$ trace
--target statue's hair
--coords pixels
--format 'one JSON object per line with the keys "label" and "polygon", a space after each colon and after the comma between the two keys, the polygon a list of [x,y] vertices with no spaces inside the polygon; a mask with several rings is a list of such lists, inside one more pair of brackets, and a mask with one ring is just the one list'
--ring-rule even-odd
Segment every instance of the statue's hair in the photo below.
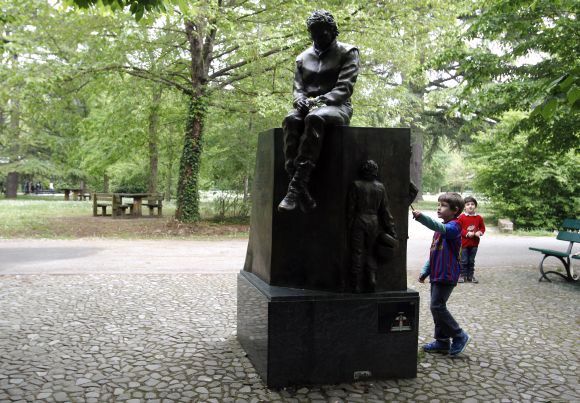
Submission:
{"label": "statue's hair", "polygon": [[465,203],[463,199],[460,194],[453,192],[448,192],[441,194],[438,198],[438,202],[447,202],[452,210],[456,210],[454,214],[455,217],[458,217],[464,209]]}
{"label": "statue's hair", "polygon": [[339,35],[339,31],[336,23],[331,13],[325,10],[316,10],[309,16],[306,23],[309,30],[310,30],[311,26],[315,24],[325,24],[331,27],[335,37]]}
{"label": "statue's hair", "polygon": [[367,178],[369,179],[373,178],[377,178],[378,174],[378,165],[375,161],[371,160],[366,160],[361,167],[360,171],[363,178]]}

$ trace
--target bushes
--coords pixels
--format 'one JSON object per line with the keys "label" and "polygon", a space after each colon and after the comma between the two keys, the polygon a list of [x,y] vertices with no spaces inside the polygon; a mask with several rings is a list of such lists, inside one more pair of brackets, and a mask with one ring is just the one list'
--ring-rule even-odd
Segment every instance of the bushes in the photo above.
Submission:
{"label": "bushes", "polygon": [[[580,158],[574,149],[557,153],[546,149],[541,143],[531,141],[531,132],[521,132],[515,135],[510,134],[512,128],[526,115],[518,112],[508,112],[503,116],[503,120],[493,129],[476,137],[474,143],[469,150],[471,167],[475,172],[474,188],[489,197],[492,209],[498,217],[510,217],[519,228],[535,228],[554,229],[565,217],[576,217],[580,206],[579,188],[580,174]],[[533,133],[536,138],[538,133]]]}
{"label": "bushes", "polygon": [[148,174],[146,169],[138,164],[130,163],[117,163],[110,170],[110,181],[111,191],[122,193],[144,193],[148,191]]}

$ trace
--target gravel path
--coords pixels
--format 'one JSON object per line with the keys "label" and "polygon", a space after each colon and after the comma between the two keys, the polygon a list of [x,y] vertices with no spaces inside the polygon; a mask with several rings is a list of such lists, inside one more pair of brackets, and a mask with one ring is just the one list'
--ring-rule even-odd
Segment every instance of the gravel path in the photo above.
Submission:
{"label": "gravel path", "polygon": [[[264,386],[236,340],[236,279],[234,274],[203,275],[195,274],[154,275],[114,274],[1,276],[0,292],[0,401],[97,402],[119,401],[140,402],[377,402],[389,401],[470,402],[580,401],[579,369],[578,284],[537,282],[535,267],[481,269],[480,284],[459,285],[450,302],[451,309],[473,338],[465,356],[453,359],[442,356],[420,354],[418,378],[410,380],[383,381],[270,390]],[[428,307],[428,286],[416,284],[421,296],[420,343],[431,339],[432,325]]]}
{"label": "gravel path", "polygon": [[[503,236],[489,232],[482,241],[476,264],[480,284],[460,284],[451,298],[450,309],[474,339],[463,357],[455,358],[420,353],[417,379],[383,381],[270,390],[264,386],[236,339],[236,274],[244,263],[247,240],[212,241],[83,239],[79,240],[0,240],[0,402],[240,402],[376,402],[415,401],[438,402],[580,402],[579,363],[580,318],[578,314],[580,283],[570,284],[555,278],[554,283],[538,282],[537,264],[541,255],[528,250],[529,245],[565,250],[565,245],[555,239]],[[409,286],[421,292],[419,343],[430,341],[433,327],[428,307],[429,287],[415,282],[416,272],[426,257],[431,233],[411,220],[408,247]]]}

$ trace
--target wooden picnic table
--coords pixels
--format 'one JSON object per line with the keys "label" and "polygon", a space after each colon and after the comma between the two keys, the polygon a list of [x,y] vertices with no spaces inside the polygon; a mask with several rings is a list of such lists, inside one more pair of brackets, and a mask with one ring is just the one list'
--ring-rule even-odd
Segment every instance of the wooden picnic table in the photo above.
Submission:
{"label": "wooden picnic table", "polygon": [[[109,215],[105,212],[109,206],[111,209],[111,216],[114,218],[129,216],[127,217],[142,217],[142,213],[143,199],[147,200],[145,205],[149,208],[149,215],[152,216],[155,208],[157,208],[157,216],[162,216],[162,202],[163,198],[160,194],[142,193],[93,193],[93,216],[99,215],[97,210],[102,209],[102,216]],[[129,209],[129,215],[125,214],[127,209]],[[132,199],[130,202],[122,199]]]}
{"label": "wooden picnic table", "polygon": [[[118,198],[119,205],[126,205],[130,206],[130,215],[134,217],[142,217],[142,200],[150,196],[150,193],[113,193],[114,196]],[[134,202],[124,204],[123,202],[123,198],[132,198]]]}

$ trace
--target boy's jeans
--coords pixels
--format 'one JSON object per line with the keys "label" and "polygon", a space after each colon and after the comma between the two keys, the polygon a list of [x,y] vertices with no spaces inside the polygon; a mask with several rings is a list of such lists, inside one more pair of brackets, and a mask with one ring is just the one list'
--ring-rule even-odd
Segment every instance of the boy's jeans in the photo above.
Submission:
{"label": "boy's jeans", "polygon": [[462,249],[461,262],[461,273],[463,276],[468,278],[473,277],[474,271],[474,266],[475,258],[478,248],[479,247],[467,247]]}
{"label": "boy's jeans", "polygon": [[459,336],[462,332],[462,330],[448,310],[446,304],[455,286],[451,284],[431,283],[431,302],[430,307],[435,326],[435,331],[434,338],[440,340],[447,340],[451,338]]}

